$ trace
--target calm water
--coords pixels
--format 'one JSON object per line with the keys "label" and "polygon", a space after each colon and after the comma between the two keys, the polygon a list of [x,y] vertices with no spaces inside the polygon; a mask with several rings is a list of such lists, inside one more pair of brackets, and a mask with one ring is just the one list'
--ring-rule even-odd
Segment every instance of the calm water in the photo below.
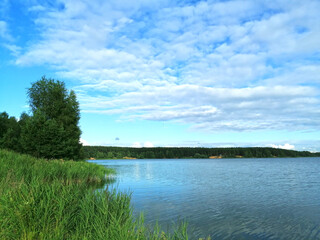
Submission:
{"label": "calm water", "polygon": [[153,224],[157,219],[164,229],[180,219],[188,220],[191,239],[201,237],[210,236],[215,239],[320,239],[320,158],[295,158],[293,159],[215,159],[123,160],[105,160],[89,161],[115,168],[118,172],[116,186],[122,191],[132,191],[132,202],[136,214],[143,210],[147,223]]}

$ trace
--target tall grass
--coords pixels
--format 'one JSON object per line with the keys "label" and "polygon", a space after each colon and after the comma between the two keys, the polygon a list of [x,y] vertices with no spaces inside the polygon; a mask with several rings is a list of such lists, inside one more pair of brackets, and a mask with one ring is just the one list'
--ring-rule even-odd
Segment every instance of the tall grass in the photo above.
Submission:
{"label": "tall grass", "polygon": [[111,191],[95,191],[94,185],[105,183],[114,171],[91,163],[54,160],[37,159],[27,155],[23,155],[0,149],[0,239],[109,239],[113,240],[138,239],[188,239],[186,228],[186,224],[182,224],[170,234],[162,232],[159,227],[147,228],[143,221],[143,216],[136,220],[133,216],[130,204],[130,195]]}

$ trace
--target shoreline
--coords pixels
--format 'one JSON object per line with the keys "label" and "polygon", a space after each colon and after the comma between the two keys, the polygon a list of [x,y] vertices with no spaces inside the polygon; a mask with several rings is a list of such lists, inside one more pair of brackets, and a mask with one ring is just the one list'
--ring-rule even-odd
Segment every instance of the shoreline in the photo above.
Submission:
{"label": "shoreline", "polygon": [[0,199],[1,203],[0,214],[0,239],[90,239],[153,239],[157,240],[164,239],[188,239],[186,222],[178,225],[179,230],[172,233],[164,232],[157,226],[151,227],[145,225],[142,215],[138,219],[133,216],[131,209],[131,195],[111,190],[95,191],[107,183],[109,176],[115,173],[114,169],[106,168],[100,165],[83,161],[72,161],[50,160],[36,158],[29,155],[16,153],[11,151],[0,149]]}
{"label": "shoreline", "polygon": [[212,158],[172,158],[105,158],[85,159],[84,161],[104,160],[170,160],[187,159],[201,160],[208,159],[273,159],[296,158],[320,158],[320,156],[309,156],[303,157],[299,156],[295,157],[290,156],[286,156],[284,157],[244,157],[240,157],[242,158],[236,157],[230,157]]}

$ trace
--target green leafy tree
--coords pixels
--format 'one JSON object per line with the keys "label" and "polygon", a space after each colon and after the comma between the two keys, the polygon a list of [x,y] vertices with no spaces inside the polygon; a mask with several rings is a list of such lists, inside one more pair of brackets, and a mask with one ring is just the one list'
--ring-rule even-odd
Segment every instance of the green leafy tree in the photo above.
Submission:
{"label": "green leafy tree", "polygon": [[33,155],[37,157],[44,157],[49,159],[56,158],[65,158],[65,143],[63,140],[65,135],[63,127],[54,119],[46,119],[46,117],[41,111],[34,113],[33,117],[29,118],[26,123],[22,130],[21,142],[25,150],[25,152]]}
{"label": "green leafy tree", "polygon": [[11,149],[17,151],[19,151],[19,136],[16,131],[12,128],[9,128],[3,136],[0,141],[0,144],[2,148]]}
{"label": "green leafy tree", "polygon": [[18,122],[15,117],[9,117],[9,115],[5,112],[1,113],[0,114],[0,147],[3,148],[10,149],[16,151],[21,151],[21,147],[19,139],[20,137],[20,127]]}
{"label": "green leafy tree", "polygon": [[97,154],[96,158],[101,159],[105,158],[105,156],[103,152],[98,151]]}
{"label": "green leafy tree", "polygon": [[39,157],[52,158],[77,159],[82,158],[82,155],[80,139],[81,131],[78,125],[80,118],[79,104],[76,99],[74,91],[68,92],[63,81],[56,80],[43,77],[40,80],[32,84],[31,88],[28,89],[29,102],[32,114],[30,118],[26,118],[22,131],[22,144],[26,152]]}
{"label": "green leafy tree", "polygon": [[1,114],[0,112],[0,139],[2,138],[8,129],[8,124],[9,116],[6,112],[2,112]]}
{"label": "green leafy tree", "polygon": [[113,159],[114,157],[113,153],[112,152],[108,152],[107,155],[108,160],[109,159]]}

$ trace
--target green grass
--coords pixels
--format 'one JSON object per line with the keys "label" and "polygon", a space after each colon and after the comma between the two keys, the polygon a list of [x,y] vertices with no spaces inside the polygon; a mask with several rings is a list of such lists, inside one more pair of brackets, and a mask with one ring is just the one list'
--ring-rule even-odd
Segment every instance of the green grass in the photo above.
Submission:
{"label": "green grass", "polygon": [[187,225],[183,223],[175,228],[171,234],[161,231],[158,226],[151,228],[145,226],[142,215],[138,220],[133,217],[130,202],[130,195],[111,191],[95,191],[97,185],[101,186],[107,182],[110,175],[115,174],[114,170],[90,163],[56,160],[37,159],[32,157],[0,149],[0,239],[108,239],[112,240],[139,239],[188,239],[187,232]]}

